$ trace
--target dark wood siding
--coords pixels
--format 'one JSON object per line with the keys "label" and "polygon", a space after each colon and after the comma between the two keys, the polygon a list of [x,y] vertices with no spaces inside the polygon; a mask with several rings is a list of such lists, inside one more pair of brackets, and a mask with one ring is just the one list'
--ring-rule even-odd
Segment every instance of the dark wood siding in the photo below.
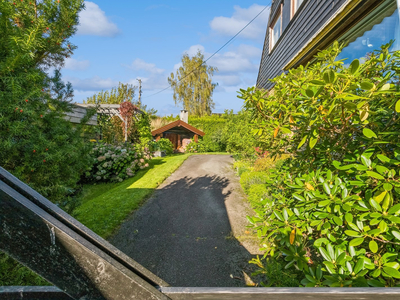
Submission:
{"label": "dark wood siding", "polygon": [[[346,1],[344,0],[305,0],[297,13],[293,17],[283,32],[281,37],[269,54],[269,30],[267,30],[264,46],[257,82],[257,87],[261,88],[270,89],[274,85],[268,80],[275,77],[283,72],[283,68],[301,49],[329,19]],[[270,21],[275,15],[279,11],[282,0],[278,1],[274,0],[271,6],[271,10]],[[284,5],[290,6],[290,1],[285,0]]]}

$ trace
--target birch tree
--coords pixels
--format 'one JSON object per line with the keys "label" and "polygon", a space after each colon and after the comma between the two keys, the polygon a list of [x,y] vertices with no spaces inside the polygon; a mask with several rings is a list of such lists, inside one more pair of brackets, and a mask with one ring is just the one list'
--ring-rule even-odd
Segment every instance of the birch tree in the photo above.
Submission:
{"label": "birch tree", "polygon": [[204,56],[199,50],[196,55],[191,57],[187,54],[182,55],[182,67],[181,65],[174,75],[173,71],[168,79],[168,82],[174,91],[173,99],[174,99],[176,105],[181,104],[185,110],[188,110],[189,114],[199,116],[210,115],[215,105],[212,99],[213,92],[217,84],[212,82],[213,73],[219,70],[215,67],[209,66],[204,62]]}

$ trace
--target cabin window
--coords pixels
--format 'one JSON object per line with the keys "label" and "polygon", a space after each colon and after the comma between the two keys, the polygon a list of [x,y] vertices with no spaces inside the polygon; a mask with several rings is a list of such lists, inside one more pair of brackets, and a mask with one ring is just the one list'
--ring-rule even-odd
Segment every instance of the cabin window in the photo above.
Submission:
{"label": "cabin window", "polygon": [[301,5],[304,1],[305,0],[292,0],[292,11],[291,16],[293,17],[298,10]]}
{"label": "cabin window", "polygon": [[367,16],[356,26],[349,31],[345,35],[341,40],[348,42],[348,44],[339,55],[337,59],[346,59],[345,64],[349,64],[356,58],[364,61],[373,50],[379,49],[381,45],[386,44],[393,41],[390,51],[400,50],[400,38],[399,15],[400,12],[397,8],[396,1],[385,1],[387,2],[376,9]]}
{"label": "cabin window", "polygon": [[270,32],[271,40],[270,49],[271,51],[280,37],[282,33],[282,20],[281,15],[279,12],[279,17],[276,19],[271,27]]}

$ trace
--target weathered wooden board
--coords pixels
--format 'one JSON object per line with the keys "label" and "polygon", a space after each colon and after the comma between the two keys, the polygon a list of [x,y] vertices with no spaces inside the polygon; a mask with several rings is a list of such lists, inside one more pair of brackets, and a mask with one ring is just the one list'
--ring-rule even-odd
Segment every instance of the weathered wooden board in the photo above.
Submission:
{"label": "weathered wooden board", "polygon": [[0,286],[0,299],[7,300],[27,299],[32,300],[74,300],[70,297],[58,288],[53,286],[36,286],[32,287],[28,286]]}
{"label": "weathered wooden board", "polygon": [[377,300],[400,299],[400,288],[250,288],[213,288],[205,287],[193,288],[171,287],[164,287],[159,290],[174,300],[236,300],[240,299],[247,300],[300,300],[304,299],[311,300],[373,300]]}
{"label": "weathered wooden board", "polygon": [[167,283],[152,273],[115,247],[102,238],[68,214],[30,187],[2,168],[0,166],[0,181],[2,181],[17,192],[28,199],[34,204],[46,212],[54,218],[78,234],[93,245],[133,272],[146,281],[151,283],[154,286],[169,286]]}

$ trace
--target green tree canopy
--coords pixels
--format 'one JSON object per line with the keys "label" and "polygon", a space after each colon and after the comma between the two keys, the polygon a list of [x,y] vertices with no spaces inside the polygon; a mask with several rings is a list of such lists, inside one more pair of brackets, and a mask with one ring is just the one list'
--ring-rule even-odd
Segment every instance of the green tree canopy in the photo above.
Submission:
{"label": "green tree canopy", "polygon": [[[81,125],[73,128],[72,124],[64,119],[65,113],[72,110],[73,91],[71,85],[62,83],[60,73],[57,69],[62,66],[66,57],[70,56],[76,47],[68,40],[77,30],[79,11],[84,7],[83,0],[51,0],[19,1],[1,0],[0,5],[0,160],[0,165],[8,170],[54,202],[64,205],[70,199],[66,196],[74,191],[76,184],[88,163],[86,146],[81,136]],[[53,66],[56,70],[53,77],[49,76],[45,70]]]}
{"label": "green tree canopy", "polygon": [[168,79],[168,81],[174,91],[173,97],[176,105],[180,102],[182,104],[184,109],[188,110],[189,114],[192,115],[202,116],[211,114],[212,110],[215,106],[212,97],[213,92],[217,84],[212,83],[212,77],[214,73],[219,70],[215,67],[209,66],[205,63],[203,55],[199,50],[196,55],[192,57],[187,54],[182,55],[182,65],[176,72],[176,74],[172,73]]}
{"label": "green tree canopy", "polygon": [[126,101],[134,103],[133,98],[134,100],[135,91],[137,87],[131,84],[124,84],[120,82],[117,88],[112,88],[111,91],[102,91],[92,96],[87,98],[87,100],[83,103],[92,104],[119,104]]}

